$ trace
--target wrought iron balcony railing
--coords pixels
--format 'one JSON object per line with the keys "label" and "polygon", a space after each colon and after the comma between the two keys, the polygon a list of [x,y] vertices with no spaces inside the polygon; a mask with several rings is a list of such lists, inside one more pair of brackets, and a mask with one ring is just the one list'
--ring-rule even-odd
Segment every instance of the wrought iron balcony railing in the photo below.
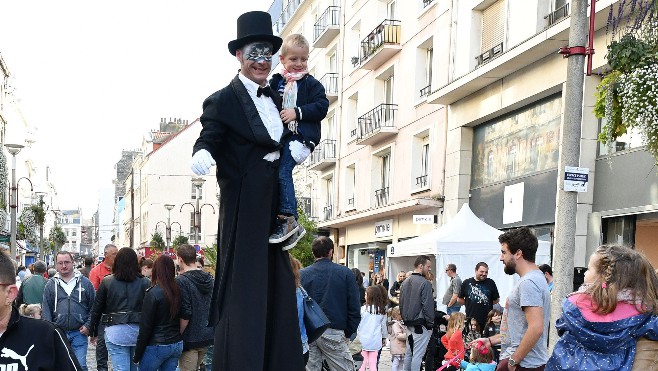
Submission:
{"label": "wrought iron balcony railing", "polygon": [[325,89],[325,93],[328,95],[338,95],[338,73],[330,72],[322,76],[319,81],[321,82]]}
{"label": "wrought iron balcony railing", "polygon": [[324,220],[328,220],[332,218],[333,214],[332,213],[332,205],[328,205],[324,207]]}
{"label": "wrought iron balcony railing", "polygon": [[336,140],[330,139],[326,139],[321,141],[315,148],[314,152],[312,152],[310,161],[310,165],[312,165],[322,161],[328,160],[332,160],[336,158]]}
{"label": "wrought iron balcony railing", "polygon": [[376,107],[372,110],[358,118],[358,138],[362,138],[371,134],[382,127],[395,127],[395,116],[397,109],[397,104],[387,104],[383,103]]}
{"label": "wrought iron balcony railing", "polygon": [[431,92],[431,85],[429,85],[421,89],[420,90],[420,95],[421,99],[423,97],[429,96]]}
{"label": "wrought iron balcony railing", "polygon": [[423,4],[424,8],[425,8],[431,4],[434,0],[423,0]]}
{"label": "wrought iron balcony railing", "polygon": [[553,11],[543,18],[548,20],[548,26],[550,26],[554,24],[558,21],[569,16],[569,3],[567,3]]}
{"label": "wrought iron balcony railing", "polygon": [[340,6],[329,6],[318,18],[314,26],[314,41],[317,41],[320,36],[326,31],[328,27],[333,26],[340,26]]}
{"label": "wrought iron balcony railing", "polygon": [[305,0],[290,0],[282,11],[279,19],[274,22],[273,29],[274,33],[277,35],[282,31],[285,26],[292,18],[300,6]]}
{"label": "wrought iron balcony railing", "polygon": [[400,21],[396,20],[389,20],[385,20],[379,25],[365,38],[361,42],[361,52],[360,61],[361,63],[365,61],[379,50],[384,44],[400,44],[400,29],[401,31]]}
{"label": "wrought iron balcony railing", "polygon": [[388,204],[389,194],[389,187],[384,187],[384,188],[376,190],[375,191],[375,196],[376,204],[378,207],[387,205]]}
{"label": "wrought iron balcony railing", "polygon": [[426,175],[422,175],[418,177],[416,177],[416,184],[419,188],[423,188],[427,186],[427,180],[428,176]]}

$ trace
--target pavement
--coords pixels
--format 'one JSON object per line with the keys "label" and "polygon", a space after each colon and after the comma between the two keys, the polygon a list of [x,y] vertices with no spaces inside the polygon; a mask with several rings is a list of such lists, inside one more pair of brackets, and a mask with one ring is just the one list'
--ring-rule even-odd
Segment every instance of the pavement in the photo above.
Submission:
{"label": "pavement", "polygon": [[[382,349],[378,371],[391,371],[391,358],[388,346]],[[96,350],[96,347],[90,343],[88,347],[87,358],[87,365],[88,371],[97,371],[96,362],[96,358],[95,354]],[[108,361],[109,371],[112,371],[112,367],[110,362]]]}

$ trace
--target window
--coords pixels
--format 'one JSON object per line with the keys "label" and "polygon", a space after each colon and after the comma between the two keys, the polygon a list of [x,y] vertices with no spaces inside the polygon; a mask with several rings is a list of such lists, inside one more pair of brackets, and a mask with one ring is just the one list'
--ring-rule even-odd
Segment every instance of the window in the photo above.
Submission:
{"label": "window", "polygon": [[431,92],[431,88],[433,73],[432,67],[433,63],[433,39],[429,38],[417,47],[416,54],[417,62],[416,60],[415,95],[415,99],[419,100],[420,99],[428,96]]}
{"label": "window", "polygon": [[429,128],[423,131],[414,135],[412,145],[412,149],[410,165],[411,169],[411,193],[427,190],[429,187],[430,161],[430,145]]}
{"label": "window", "polygon": [[394,79],[394,75],[390,76],[384,80],[384,103],[389,104],[393,104]]}
{"label": "window", "polygon": [[330,220],[333,216],[333,175],[325,179],[325,199],[324,216],[324,220]]}
{"label": "window", "polygon": [[426,84],[427,86],[431,86],[432,79],[432,75],[433,53],[433,48],[428,48],[426,52],[426,64],[425,68],[426,78]]}
{"label": "window", "polygon": [[77,236],[77,231],[75,230],[72,231],[72,236],[75,236],[73,237]]}
{"label": "window", "polygon": [[504,1],[500,0],[494,3],[482,12],[482,27],[481,50],[482,53],[488,51],[503,42],[505,34],[504,35],[505,25]]}
{"label": "window", "polygon": [[391,20],[395,20],[396,18],[396,0],[391,0],[393,1],[389,1],[387,5],[387,18]]}
{"label": "window", "polygon": [[354,140],[358,138],[358,123],[359,119],[358,112],[358,93],[351,96],[348,100],[348,105],[347,116],[349,123],[350,131],[349,136],[350,140]]}
{"label": "window", "polygon": [[346,168],[345,175],[345,195],[346,199],[345,210],[352,210],[356,209],[355,201],[356,185],[356,172],[355,170],[356,164],[351,164]]}
{"label": "window", "polygon": [[190,212],[189,237],[189,238],[192,242],[192,239],[195,243],[199,243],[195,239],[196,233],[195,235],[196,227],[196,215],[194,212]]}
{"label": "window", "polygon": [[372,160],[372,170],[373,168],[372,177],[373,191],[372,195],[373,199],[373,203],[375,207],[379,207],[387,205],[389,202],[391,170],[391,148],[388,147],[373,155]]}
{"label": "window", "polygon": [[336,50],[329,56],[329,72],[334,72],[332,73],[338,72],[338,67]]}

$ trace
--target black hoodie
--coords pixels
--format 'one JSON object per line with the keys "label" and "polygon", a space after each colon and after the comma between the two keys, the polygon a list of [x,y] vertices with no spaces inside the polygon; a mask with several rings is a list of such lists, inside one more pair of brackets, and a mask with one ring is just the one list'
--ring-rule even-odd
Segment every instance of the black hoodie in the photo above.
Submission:
{"label": "black hoodie", "polygon": [[208,327],[208,321],[211,297],[212,296],[214,279],[209,273],[201,270],[193,270],[182,273],[176,279],[181,291],[181,319],[189,320],[189,323],[183,334],[184,346],[184,350],[196,349],[208,346],[213,343],[214,333],[213,327]]}
{"label": "black hoodie", "polygon": [[29,370],[54,371],[81,371],[82,369],[71,348],[65,334],[48,321],[24,317],[20,316],[15,308],[13,308],[7,329],[0,337],[0,369],[23,371]]}

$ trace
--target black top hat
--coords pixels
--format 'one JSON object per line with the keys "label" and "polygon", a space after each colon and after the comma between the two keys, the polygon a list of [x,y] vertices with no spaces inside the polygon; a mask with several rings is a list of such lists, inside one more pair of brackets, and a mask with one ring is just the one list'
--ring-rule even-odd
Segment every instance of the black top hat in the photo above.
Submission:
{"label": "black top hat", "polygon": [[273,35],[272,22],[270,14],[262,11],[253,11],[242,14],[237,21],[237,38],[228,43],[229,50],[232,55],[236,55],[236,50],[252,42],[259,41],[266,41],[272,43],[274,48],[273,53],[278,51],[282,43],[282,38]]}

